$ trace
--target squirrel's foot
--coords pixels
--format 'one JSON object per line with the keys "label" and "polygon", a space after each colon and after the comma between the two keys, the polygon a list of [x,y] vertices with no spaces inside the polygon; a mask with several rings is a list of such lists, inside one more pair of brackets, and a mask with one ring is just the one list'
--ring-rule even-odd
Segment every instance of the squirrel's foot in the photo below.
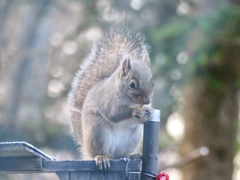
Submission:
{"label": "squirrel's foot", "polygon": [[132,154],[127,157],[130,159],[141,159],[142,157],[142,155],[140,154]]}
{"label": "squirrel's foot", "polygon": [[112,157],[105,155],[99,155],[95,157],[95,161],[97,166],[98,166],[100,170],[106,170],[110,168],[110,158]]}
{"label": "squirrel's foot", "polygon": [[153,113],[153,108],[149,106],[145,106],[143,107],[139,107],[133,110],[132,112],[132,116],[137,118],[138,119],[140,123],[144,123],[145,122],[152,117]]}

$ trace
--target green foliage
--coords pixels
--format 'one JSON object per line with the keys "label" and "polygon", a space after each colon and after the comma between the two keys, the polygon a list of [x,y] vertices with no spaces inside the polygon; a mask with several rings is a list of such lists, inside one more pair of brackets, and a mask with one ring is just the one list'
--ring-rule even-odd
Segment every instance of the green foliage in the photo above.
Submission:
{"label": "green foliage", "polygon": [[[189,75],[193,75],[196,71],[194,71],[198,68],[204,67],[212,61],[221,61],[221,52],[219,52],[219,48],[216,48],[216,44],[224,42],[234,41],[234,38],[238,37],[240,33],[240,15],[239,8],[229,3],[225,2],[220,2],[214,6],[204,10],[204,12],[196,13],[191,16],[180,17],[177,15],[152,32],[152,42],[156,45],[157,49],[161,51],[166,54],[167,58],[170,63],[165,64],[166,66],[170,66],[175,69],[178,65],[175,59],[177,55],[180,51],[186,51],[189,55],[190,62],[184,65],[183,71]],[[191,47],[188,45],[191,44]]]}
{"label": "green foliage", "polygon": [[240,71],[237,76],[236,86],[237,86],[239,90],[240,88]]}
{"label": "green foliage", "polygon": [[209,76],[207,77],[208,83],[213,90],[215,90],[219,91],[221,88],[222,90],[222,88],[224,84],[217,78],[212,76]]}
{"label": "green foliage", "polygon": [[[180,18],[177,18],[168,23],[159,29],[155,30],[155,32],[153,32],[152,39],[153,37],[153,42],[157,44],[157,43],[162,42],[168,41],[174,39],[175,39],[181,35],[189,29],[188,24],[185,23],[184,19]],[[184,25],[185,24],[187,25]]]}

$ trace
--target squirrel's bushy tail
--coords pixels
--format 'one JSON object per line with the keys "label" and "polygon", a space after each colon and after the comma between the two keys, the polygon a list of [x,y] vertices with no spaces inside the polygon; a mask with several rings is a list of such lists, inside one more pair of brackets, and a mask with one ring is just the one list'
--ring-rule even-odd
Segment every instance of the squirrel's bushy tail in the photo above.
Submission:
{"label": "squirrel's bushy tail", "polygon": [[93,47],[89,56],[85,60],[79,71],[77,72],[75,76],[72,84],[72,88],[69,94],[70,121],[72,131],[75,138],[77,144],[81,146],[82,140],[82,136],[81,115],[83,104],[88,93],[91,88],[96,84],[106,78],[110,76],[117,68],[122,61],[127,58],[137,60],[144,62],[150,67],[150,62],[148,52],[149,47],[145,44],[144,40],[145,38],[140,33],[136,33],[130,30],[127,26],[123,21],[112,21],[109,30],[105,34],[99,41],[94,43]]}

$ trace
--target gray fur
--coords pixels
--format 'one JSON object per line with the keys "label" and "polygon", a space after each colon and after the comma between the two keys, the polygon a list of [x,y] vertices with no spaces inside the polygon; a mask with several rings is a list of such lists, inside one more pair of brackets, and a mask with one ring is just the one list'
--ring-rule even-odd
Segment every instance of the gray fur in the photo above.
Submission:
{"label": "gray fur", "polygon": [[[70,120],[70,125],[74,136],[77,143],[80,147],[80,154],[85,158],[92,159],[98,155],[107,155],[119,157],[130,154],[136,147],[141,137],[141,126],[138,124],[146,120],[146,113],[152,109],[146,108],[140,109],[140,103],[136,103],[150,98],[152,94],[152,77],[150,69],[150,62],[148,54],[148,47],[144,42],[144,37],[140,34],[129,30],[127,26],[120,22],[114,22],[107,33],[100,41],[95,43],[90,54],[83,64],[73,80],[71,92],[69,94]],[[141,88],[136,92],[142,97],[132,97],[127,82],[133,77],[137,80]],[[127,70],[128,76],[122,76],[123,68],[123,62],[129,58],[131,65],[131,69]],[[128,142],[122,142],[118,135],[123,136],[128,139]],[[110,138],[115,138],[118,144],[112,146],[109,142],[116,143]],[[142,111],[143,115],[138,116]],[[125,150],[119,146],[125,147]]]}

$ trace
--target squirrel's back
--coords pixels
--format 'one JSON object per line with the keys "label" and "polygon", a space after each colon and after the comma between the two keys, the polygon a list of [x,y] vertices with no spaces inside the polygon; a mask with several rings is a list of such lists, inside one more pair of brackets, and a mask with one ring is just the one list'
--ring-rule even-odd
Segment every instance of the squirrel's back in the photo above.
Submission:
{"label": "squirrel's back", "polygon": [[82,136],[81,115],[83,104],[87,95],[87,94],[92,87],[99,82],[108,77],[114,72],[121,63],[121,61],[127,58],[141,61],[145,63],[150,67],[150,62],[148,54],[148,47],[144,41],[144,37],[140,33],[136,33],[130,30],[123,22],[116,21],[111,24],[109,30],[105,34],[99,41],[94,43],[92,50],[90,54],[85,60],[79,71],[76,74],[72,84],[72,89],[69,95],[70,116],[71,126],[76,141],[81,144],[82,140]]}

